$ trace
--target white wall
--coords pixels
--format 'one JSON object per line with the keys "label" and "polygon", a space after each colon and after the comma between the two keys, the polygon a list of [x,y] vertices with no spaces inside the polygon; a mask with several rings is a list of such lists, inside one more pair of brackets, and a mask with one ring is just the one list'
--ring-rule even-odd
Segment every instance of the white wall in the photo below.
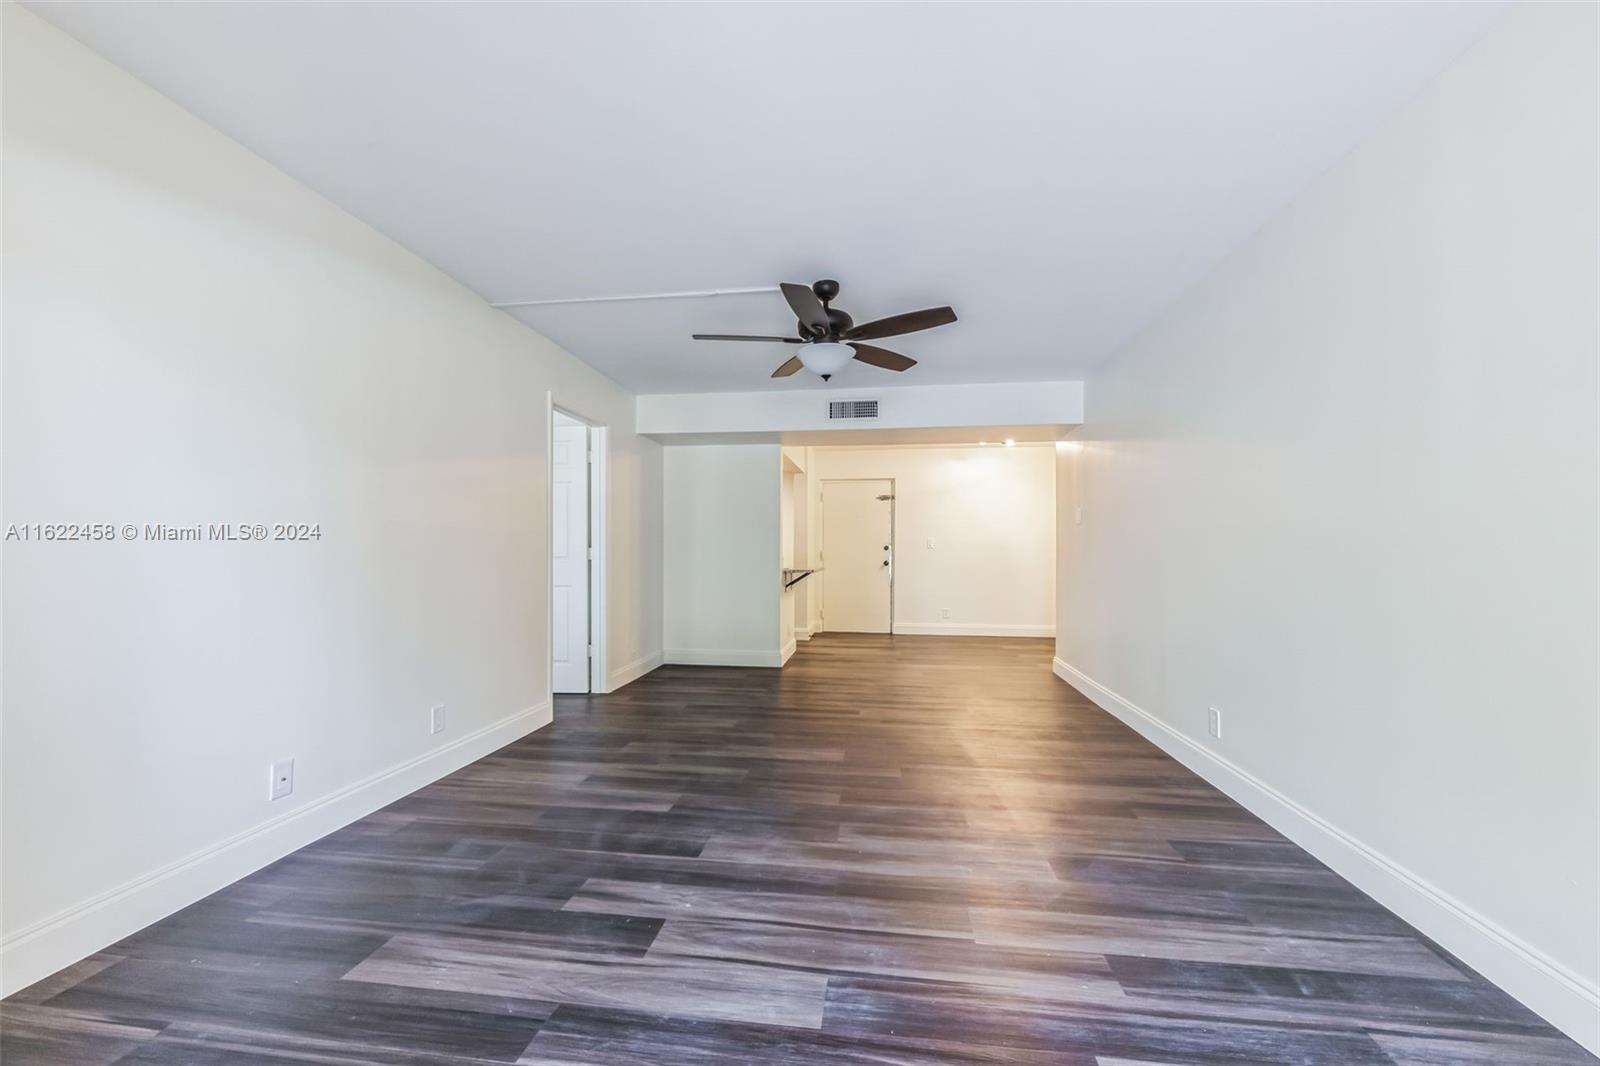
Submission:
{"label": "white wall", "polygon": [[781,453],[778,445],[715,445],[664,448],[664,550],[665,656],[668,663],[773,667],[781,665],[780,605],[781,579]]}
{"label": "white wall", "polygon": [[[546,395],[612,426],[610,637],[617,664],[660,650],[660,447],[632,435],[632,398],[520,324],[12,3],[4,5],[4,516],[7,523],[319,522],[322,539],[305,543],[5,543],[2,833],[3,992],[25,985],[351,819],[547,721]],[[295,793],[267,801],[269,762],[296,759]],[[429,735],[428,707],[448,704],[446,732]]]}
{"label": "white wall", "polygon": [[[810,489],[806,471],[811,449],[803,447],[783,447],[782,452],[784,469],[790,480],[786,486],[785,511],[781,518],[783,525],[783,567],[804,569],[810,567]],[[786,656],[792,652],[794,644],[811,636],[810,607],[811,590],[815,587],[815,577],[808,577],[785,589],[781,609],[787,625],[784,647]]]}
{"label": "white wall", "polygon": [[601,383],[592,389],[576,381],[557,383],[552,392],[555,402],[609,428],[606,437],[606,567],[604,596],[606,604],[605,691],[614,691],[662,664],[663,638],[663,490],[663,446],[632,431],[631,397],[617,391],[608,380],[589,373],[583,364],[570,360],[585,376]]}
{"label": "white wall", "polygon": [[[657,436],[820,431],[855,431],[869,433],[885,429],[908,429],[932,427],[1075,426],[1082,422],[1084,390],[1082,381],[1059,381],[949,386],[923,386],[885,383],[880,388],[795,388],[791,390],[738,393],[716,393],[639,396],[638,401],[638,432]],[[858,425],[828,418],[830,400],[879,399],[879,418]]]}
{"label": "white wall", "polygon": [[[1597,674],[1597,146],[1596,7],[1525,4],[1090,381],[1082,450],[1062,451],[1058,649],[1061,671],[1550,1019],[1600,1045],[1600,782]],[[1207,706],[1223,709],[1223,739],[1207,736]]]}
{"label": "white wall", "polygon": [[[803,453],[803,449],[783,448],[781,452],[781,470],[779,524],[779,552],[781,568],[793,568],[796,549],[795,522],[797,492],[805,490],[802,469],[791,457],[795,452]],[[784,663],[793,654],[797,643],[795,628],[795,589],[784,587],[781,591],[779,601],[779,635],[780,657]]]}
{"label": "white wall", "polygon": [[[997,444],[986,447],[811,448],[808,477],[813,503],[828,479],[893,478],[895,482],[894,632],[898,633],[1033,636],[1052,636],[1055,624],[1055,463],[1052,445],[1019,445],[1009,448]],[[817,583],[818,596],[828,577],[824,559],[821,573],[807,580]],[[826,503],[820,504],[821,522],[826,522]]]}

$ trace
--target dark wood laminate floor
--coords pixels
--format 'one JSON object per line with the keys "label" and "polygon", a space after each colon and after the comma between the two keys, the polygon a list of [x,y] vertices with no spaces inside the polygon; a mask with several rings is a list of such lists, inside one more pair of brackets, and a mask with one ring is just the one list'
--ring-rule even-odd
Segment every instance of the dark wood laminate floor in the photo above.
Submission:
{"label": "dark wood laminate floor", "polygon": [[1592,1063],[1596,1060],[1051,675],[1049,642],[1028,640],[822,636],[808,643],[784,671],[667,667],[609,697],[559,699],[555,724],[290,857],[0,1004],[0,1058],[6,1064],[606,1064],[1048,1064],[1052,1066],[1277,1063],[1403,1066]]}

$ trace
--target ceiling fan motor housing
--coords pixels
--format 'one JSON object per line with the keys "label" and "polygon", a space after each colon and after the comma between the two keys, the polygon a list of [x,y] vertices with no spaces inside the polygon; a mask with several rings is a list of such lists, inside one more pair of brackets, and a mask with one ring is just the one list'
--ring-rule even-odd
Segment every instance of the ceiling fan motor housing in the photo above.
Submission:
{"label": "ceiling fan motor housing", "polygon": [[[828,329],[825,336],[830,339],[837,338],[854,324],[852,316],[845,312],[836,308],[828,307],[825,311],[828,321]],[[808,341],[819,337],[803,322],[797,322],[797,333],[800,338]]]}

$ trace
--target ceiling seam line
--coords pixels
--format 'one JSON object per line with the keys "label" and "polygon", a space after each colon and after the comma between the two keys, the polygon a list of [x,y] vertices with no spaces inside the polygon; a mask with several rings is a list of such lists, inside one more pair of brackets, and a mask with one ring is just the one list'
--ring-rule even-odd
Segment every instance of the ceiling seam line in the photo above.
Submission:
{"label": "ceiling seam line", "polygon": [[523,307],[591,303],[637,301],[708,297],[776,292],[780,291],[777,286],[760,286],[756,287],[730,288],[635,294],[577,297],[517,301],[491,302],[490,306],[503,309]]}

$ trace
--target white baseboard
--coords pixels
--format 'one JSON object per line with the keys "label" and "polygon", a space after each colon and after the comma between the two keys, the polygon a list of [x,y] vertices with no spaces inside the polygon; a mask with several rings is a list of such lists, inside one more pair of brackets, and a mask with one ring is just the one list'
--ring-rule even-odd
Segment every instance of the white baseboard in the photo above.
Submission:
{"label": "white baseboard", "polygon": [[664,660],[664,654],[658,651],[638,659],[609,673],[605,692],[613,692],[640,678],[661,666]]}
{"label": "white baseboard", "polygon": [[1059,677],[1300,846],[1592,1052],[1600,1054],[1600,987],[1428,882],[1213,751],[1055,657],[1052,670]]}
{"label": "white baseboard", "polygon": [[278,816],[20,930],[0,942],[0,997],[8,996],[234,882],[296,850],[550,723],[553,709],[543,702]]}
{"label": "white baseboard", "polygon": [[893,625],[893,632],[898,635],[994,636],[999,637],[1053,637],[1055,633],[1054,625],[1035,626],[1003,624],[969,624],[944,622],[928,623],[903,622],[896,620]]}
{"label": "white baseboard", "polygon": [[667,649],[664,653],[664,661],[669,664],[776,668],[782,665],[781,652],[719,649]]}
{"label": "white baseboard", "polygon": [[780,651],[780,666],[786,664],[796,651],[797,645],[797,639],[791,638]]}

